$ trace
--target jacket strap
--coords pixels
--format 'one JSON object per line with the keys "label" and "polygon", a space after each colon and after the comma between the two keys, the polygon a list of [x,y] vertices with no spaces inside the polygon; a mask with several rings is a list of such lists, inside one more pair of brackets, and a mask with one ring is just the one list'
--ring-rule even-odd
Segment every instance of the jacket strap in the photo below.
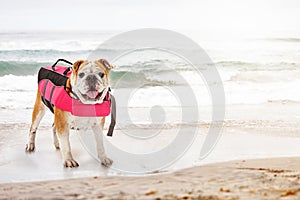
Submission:
{"label": "jacket strap", "polygon": [[63,73],[63,75],[67,76],[68,73],[71,69],[71,67],[68,67]]}
{"label": "jacket strap", "polygon": [[109,93],[109,95],[111,103],[111,121],[107,135],[108,136],[110,136],[110,138],[113,134],[114,129],[116,122],[116,104],[115,99],[113,95]]}

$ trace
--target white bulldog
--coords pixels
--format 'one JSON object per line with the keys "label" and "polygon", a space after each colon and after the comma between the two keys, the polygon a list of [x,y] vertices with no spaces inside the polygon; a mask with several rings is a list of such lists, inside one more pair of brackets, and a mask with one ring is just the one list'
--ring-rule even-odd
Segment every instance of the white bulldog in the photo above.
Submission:
{"label": "white bulldog", "polygon": [[[72,73],[66,84],[66,92],[71,96],[76,96],[83,104],[95,104],[102,103],[109,89],[109,73],[113,66],[108,63],[105,59],[100,59],[92,62],[84,60],[79,60],[72,65]],[[79,165],[74,159],[71,152],[69,137],[69,129],[73,126],[74,118],[69,112],[54,107],[54,124],[53,128],[54,144],[56,149],[60,149],[65,167],[78,167]],[[92,127],[93,133],[94,131],[97,146],[98,156],[104,166],[110,166],[113,161],[106,156],[103,144],[103,136],[102,132],[105,121],[105,117],[76,117],[76,128]],[[36,132],[40,122],[44,115],[45,111],[45,106],[42,100],[40,91],[38,90],[35,104],[32,115],[32,123],[30,127],[29,139],[25,149],[27,153],[35,150],[35,140]]]}

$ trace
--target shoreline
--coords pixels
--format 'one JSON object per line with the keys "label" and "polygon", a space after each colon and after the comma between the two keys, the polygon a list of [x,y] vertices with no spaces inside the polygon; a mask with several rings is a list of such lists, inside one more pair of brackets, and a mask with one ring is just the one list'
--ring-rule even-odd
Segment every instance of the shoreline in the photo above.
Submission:
{"label": "shoreline", "polygon": [[286,158],[276,158],[233,161],[199,166],[166,173],[143,176],[99,176],[61,180],[0,184],[0,196],[5,199],[91,199],[177,199],[210,199],[214,200],[225,199],[277,199],[281,198],[288,199],[295,199],[300,198],[300,185],[298,184],[300,179],[300,157],[288,157]]}
{"label": "shoreline", "polygon": [[[193,129],[197,129],[194,141],[184,154],[174,163],[162,170],[171,172],[193,166],[200,166],[208,164],[224,162],[243,159],[254,159],[267,158],[300,156],[299,146],[300,142],[298,113],[300,107],[296,105],[288,105],[276,106],[270,105],[266,107],[262,105],[256,106],[249,106],[229,106],[221,136],[212,152],[204,159],[199,159],[199,154],[204,140],[210,125],[204,118],[197,124],[176,124],[164,127],[164,133],[157,137],[152,138],[146,141],[142,140],[134,140],[126,135],[122,130],[136,129],[138,133],[146,135],[153,127],[144,125],[138,129],[137,127],[121,124],[121,126],[116,128],[113,138],[109,138],[105,137],[106,141],[127,152],[131,152],[134,154],[152,152],[162,149],[172,141],[179,126],[182,126],[182,130],[185,134],[192,133]],[[121,169],[125,166],[122,160],[116,155],[112,158],[114,161],[114,169],[107,169],[99,165],[99,162],[84,148],[81,140],[77,133],[72,131],[70,135],[72,149],[74,158],[79,162],[80,166],[78,170],[66,170],[62,168],[60,152],[56,151],[53,145],[51,126],[53,119],[52,113],[47,112],[38,131],[36,143],[37,147],[35,152],[29,155],[24,152],[24,147],[27,140],[30,120],[31,109],[14,112],[18,110],[6,110],[1,114],[2,122],[0,125],[1,130],[0,141],[0,183],[62,179],[112,175],[129,175],[130,173],[113,170],[116,169]],[[288,109],[288,112],[283,115],[279,115],[273,114],[278,111]],[[145,171],[151,172],[156,170],[146,168]],[[268,113],[265,115],[258,115],[259,112]],[[202,113],[202,115],[206,115],[208,108]],[[292,117],[286,114],[291,111]],[[110,157],[115,155],[108,154]],[[130,166],[130,169],[136,170]]]}

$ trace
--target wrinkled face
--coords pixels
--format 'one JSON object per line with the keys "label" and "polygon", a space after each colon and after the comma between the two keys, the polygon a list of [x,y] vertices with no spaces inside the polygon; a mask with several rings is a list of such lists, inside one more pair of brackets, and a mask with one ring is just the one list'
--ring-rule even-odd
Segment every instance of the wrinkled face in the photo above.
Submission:
{"label": "wrinkled face", "polygon": [[83,103],[87,104],[91,104],[102,103],[104,98],[105,97],[109,87],[109,72],[112,67],[105,59],[100,59],[93,62],[88,61],[80,60],[74,63],[73,68],[73,72],[70,78],[71,82],[71,86],[73,91]]}

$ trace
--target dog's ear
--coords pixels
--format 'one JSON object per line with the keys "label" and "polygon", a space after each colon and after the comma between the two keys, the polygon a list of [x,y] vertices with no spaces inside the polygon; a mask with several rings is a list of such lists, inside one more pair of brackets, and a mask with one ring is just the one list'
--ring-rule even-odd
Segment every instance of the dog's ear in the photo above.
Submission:
{"label": "dog's ear", "polygon": [[86,62],[83,60],[79,60],[77,61],[73,64],[73,68],[72,66],[74,72],[77,72],[80,66],[83,62]]}
{"label": "dog's ear", "polygon": [[114,66],[110,64],[107,60],[103,59],[98,59],[100,60],[96,60],[103,65],[107,70],[110,70],[114,68]]}

